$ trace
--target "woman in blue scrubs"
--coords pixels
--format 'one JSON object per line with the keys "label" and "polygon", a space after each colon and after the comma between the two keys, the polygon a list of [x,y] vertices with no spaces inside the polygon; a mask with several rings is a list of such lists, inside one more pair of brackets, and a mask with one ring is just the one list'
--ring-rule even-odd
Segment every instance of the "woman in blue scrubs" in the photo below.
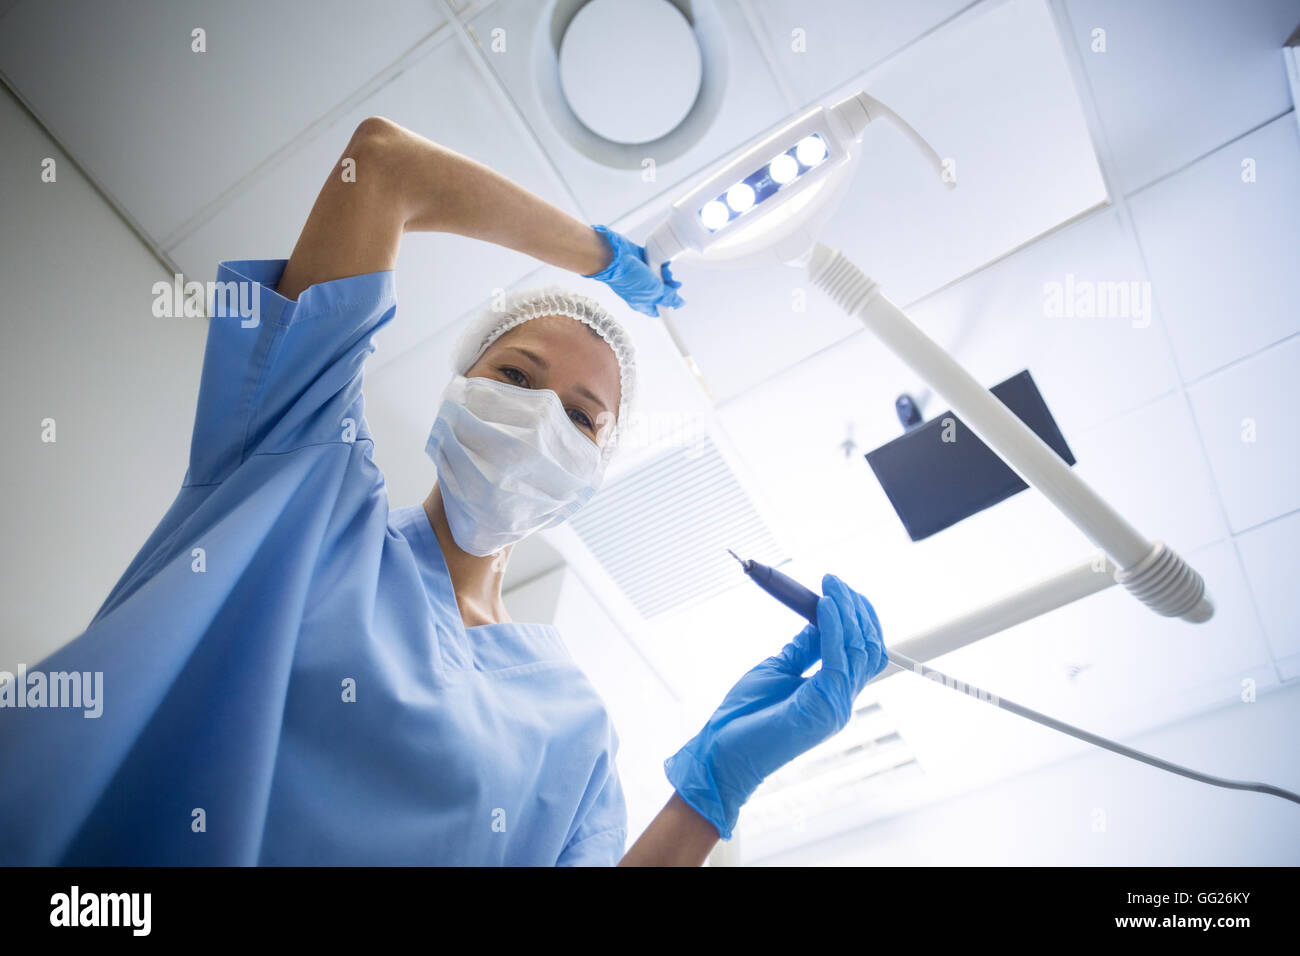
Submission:
{"label": "woman in blue scrubs", "polygon": [[[591,300],[557,290],[519,298],[467,328],[429,445],[439,478],[424,504],[391,510],[364,414],[362,370],[374,333],[396,315],[394,264],[407,231],[445,231],[500,244],[612,287],[631,306],[648,313],[679,300],[668,271],[653,276],[641,249],[605,227],[588,227],[487,168],[385,120],[371,117],[360,125],[322,189],[289,260],[222,262],[217,280],[252,289],[254,314],[211,317],[188,468],[178,495],[84,633],[0,691],[0,863],[86,865],[469,864],[514,865],[700,864],[763,776],[845,725],[855,693],[886,664],[874,614],[864,599],[828,575],[818,622],[742,679],[700,734],[665,764],[675,795],[630,850],[616,759],[618,738],[599,697],[550,625],[510,621],[500,593],[512,542],[573,512],[594,494],[635,383],[631,346],[616,320]],[[58,674],[103,675],[100,715],[51,705]],[[821,657],[820,677],[800,676]]]}

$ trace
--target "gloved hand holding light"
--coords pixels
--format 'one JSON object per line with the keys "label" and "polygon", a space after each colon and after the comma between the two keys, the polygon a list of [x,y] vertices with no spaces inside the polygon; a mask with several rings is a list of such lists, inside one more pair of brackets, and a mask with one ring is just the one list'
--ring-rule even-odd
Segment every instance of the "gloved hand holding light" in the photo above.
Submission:
{"label": "gloved hand holding light", "polygon": [[594,229],[608,240],[613,252],[613,258],[605,270],[584,276],[605,283],[632,308],[646,315],[657,316],[659,307],[678,308],[685,304],[676,291],[682,284],[673,279],[667,262],[662,262],[656,272],[648,263],[646,249],[604,225],[594,225]]}
{"label": "gloved hand holding light", "polygon": [[675,346],[707,394],[712,398],[712,394],[698,366],[693,360],[670,318],[668,310],[682,307],[686,303],[676,291],[682,284],[672,277],[668,263],[659,256],[652,265],[646,248],[603,225],[592,227],[607,238],[613,250],[613,258],[605,270],[583,276],[604,282],[634,309],[645,314],[661,318]]}

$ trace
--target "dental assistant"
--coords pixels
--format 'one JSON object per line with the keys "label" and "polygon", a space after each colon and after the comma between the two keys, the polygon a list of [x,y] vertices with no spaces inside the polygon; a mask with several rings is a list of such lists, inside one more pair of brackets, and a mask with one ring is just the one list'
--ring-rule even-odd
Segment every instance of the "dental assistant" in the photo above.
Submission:
{"label": "dental assistant", "polygon": [[615,759],[619,741],[602,702],[551,625],[511,621],[500,592],[505,568],[517,540],[568,518],[596,494],[636,393],[635,352],[625,328],[594,300],[554,287],[514,294],[478,315],[461,333],[427,448],[438,478],[423,504],[391,509],[364,413],[362,372],[373,334],[396,316],[395,263],[406,231],[443,231],[495,243],[609,286],[630,306],[648,314],[682,303],[669,272],[651,273],[641,248],[610,229],[585,225],[491,170],[377,116],[361,122],[319,195],[289,260],[222,262],[217,281],[258,282],[260,322],[251,327],[237,316],[211,317],[187,472],[176,498],[84,633],[29,671],[103,673],[102,716],[86,720],[79,710],[33,707],[0,709],[0,863],[80,865],[700,865],[719,838],[730,838],[740,807],[768,774],[845,726],[857,693],[888,661],[867,599],[827,574],[817,621],[741,678],[700,732],[664,764],[675,794],[631,849]]}

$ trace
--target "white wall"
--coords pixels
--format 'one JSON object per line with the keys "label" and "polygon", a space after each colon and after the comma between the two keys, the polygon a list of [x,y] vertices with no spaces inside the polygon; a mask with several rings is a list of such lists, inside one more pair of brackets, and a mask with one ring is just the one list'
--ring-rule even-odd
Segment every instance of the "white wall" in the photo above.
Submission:
{"label": "white wall", "polygon": [[[1086,754],[935,806],[758,861],[762,865],[1221,866],[1300,865],[1300,805],[1269,795],[1211,787],[1095,748]],[[1300,724],[1300,686],[1293,683],[1249,703],[1237,703],[1122,743],[1217,777],[1267,782],[1300,792],[1295,733]]]}
{"label": "white wall", "polygon": [[[164,267],[64,155],[6,87],[0,86],[0,140],[5,146],[0,169],[0,202],[5,224],[0,231],[0,319],[4,334],[0,399],[6,411],[5,454],[0,469],[6,501],[0,513],[0,670],[36,663],[84,630],[121,574],[170,505],[184,478],[206,331],[206,319],[152,317],[154,282],[172,279]],[[55,159],[56,182],[41,182],[42,160]],[[54,418],[56,442],[42,442],[42,420]]]}

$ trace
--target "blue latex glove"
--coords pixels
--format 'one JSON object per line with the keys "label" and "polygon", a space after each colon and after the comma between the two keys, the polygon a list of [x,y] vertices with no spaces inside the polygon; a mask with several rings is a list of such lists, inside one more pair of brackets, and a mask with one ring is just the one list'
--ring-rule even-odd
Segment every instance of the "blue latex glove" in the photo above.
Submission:
{"label": "blue latex glove", "polygon": [[604,282],[634,309],[644,314],[658,317],[658,306],[679,308],[685,303],[676,291],[682,283],[673,279],[667,261],[661,265],[661,277],[654,275],[648,264],[645,249],[621,234],[601,225],[594,225],[594,229],[606,237],[614,252],[612,262],[603,270],[585,277]]}
{"label": "blue latex glove", "polygon": [[[823,594],[817,606],[818,625],[808,625],[776,656],[766,659],[741,678],[699,733],[663,765],[669,780],[683,800],[713,824],[722,839],[730,839],[742,805],[769,774],[844,728],[851,717],[853,704],[861,689],[889,663],[876,615],[868,600],[828,573],[822,580]],[[823,662],[819,671],[806,679],[801,675],[819,659]]]}

